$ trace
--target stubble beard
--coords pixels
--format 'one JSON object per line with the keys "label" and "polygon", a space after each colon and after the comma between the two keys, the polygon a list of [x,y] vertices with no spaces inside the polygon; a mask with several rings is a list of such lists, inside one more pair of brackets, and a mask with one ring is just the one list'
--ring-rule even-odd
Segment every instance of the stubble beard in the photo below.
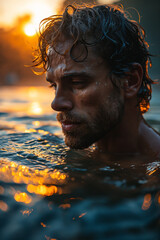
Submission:
{"label": "stubble beard", "polygon": [[[69,147],[73,149],[82,149],[87,148],[98,141],[99,140],[103,138],[120,122],[123,115],[124,109],[124,105],[123,101],[120,97],[116,99],[115,100],[115,96],[109,98],[107,103],[101,105],[98,109],[97,113],[90,119],[89,120],[82,117],[82,116],[78,117],[78,115],[67,113],[65,115],[66,118],[71,120],[72,119],[78,119],[83,123],[80,123],[78,127],[74,130],[70,132],[63,131],[65,138],[65,144]],[[60,112],[57,116],[57,118],[59,121],[62,117],[61,113]]]}

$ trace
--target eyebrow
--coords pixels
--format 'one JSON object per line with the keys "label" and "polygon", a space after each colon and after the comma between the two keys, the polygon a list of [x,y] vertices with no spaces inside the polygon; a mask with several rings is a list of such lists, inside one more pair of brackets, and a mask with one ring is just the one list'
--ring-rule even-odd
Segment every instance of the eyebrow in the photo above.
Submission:
{"label": "eyebrow", "polygon": [[[88,74],[84,72],[72,72],[70,73],[66,73],[62,76],[61,77],[60,79],[63,80],[65,80],[71,77],[73,78],[74,77],[82,77],[88,79],[90,79],[94,77],[90,74]],[[46,75],[46,81],[51,82],[53,81],[48,77]],[[54,79],[54,76],[51,77]]]}
{"label": "eyebrow", "polygon": [[88,74],[84,72],[70,72],[72,73],[67,73],[62,76],[61,79],[61,80],[65,80],[67,78],[73,77],[71,78],[76,77],[81,77],[82,79],[82,77],[87,79],[92,78],[92,75]]}

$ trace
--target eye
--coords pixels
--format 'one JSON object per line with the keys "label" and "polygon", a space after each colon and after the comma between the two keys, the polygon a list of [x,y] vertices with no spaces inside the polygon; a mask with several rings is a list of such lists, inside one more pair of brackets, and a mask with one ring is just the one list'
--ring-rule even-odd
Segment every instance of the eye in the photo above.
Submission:
{"label": "eye", "polygon": [[74,87],[81,88],[85,87],[87,83],[86,79],[73,79],[72,82],[72,84]]}
{"label": "eye", "polygon": [[72,83],[73,84],[77,85],[78,84],[84,84],[84,81],[80,80],[73,80]]}

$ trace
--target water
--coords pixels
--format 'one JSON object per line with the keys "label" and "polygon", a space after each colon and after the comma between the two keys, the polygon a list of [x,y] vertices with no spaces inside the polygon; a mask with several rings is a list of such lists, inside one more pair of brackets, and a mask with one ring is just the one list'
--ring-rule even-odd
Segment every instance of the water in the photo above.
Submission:
{"label": "water", "polygon": [[[50,89],[43,87],[3,87],[0,91],[0,115],[1,119],[0,126],[0,240],[51,240],[55,239],[60,240],[83,240],[87,239],[100,240],[160,240],[160,163],[159,159],[150,159],[150,161],[138,156],[105,156],[100,159],[92,155],[94,146],[87,150],[76,151],[70,150],[65,146],[62,133],[59,125],[56,121],[56,114],[50,109],[50,104],[53,94]],[[152,109],[145,117],[154,128],[160,132],[160,115],[158,93],[156,91],[152,103]]]}

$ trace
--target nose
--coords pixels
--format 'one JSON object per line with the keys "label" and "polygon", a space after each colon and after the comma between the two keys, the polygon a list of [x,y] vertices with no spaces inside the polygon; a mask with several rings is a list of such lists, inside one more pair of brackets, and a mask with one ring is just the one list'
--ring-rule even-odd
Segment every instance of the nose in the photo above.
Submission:
{"label": "nose", "polygon": [[70,98],[69,100],[69,93],[64,95],[64,94],[61,93],[61,94],[57,92],[54,99],[51,104],[52,109],[56,111],[70,111],[73,107],[73,102]]}

